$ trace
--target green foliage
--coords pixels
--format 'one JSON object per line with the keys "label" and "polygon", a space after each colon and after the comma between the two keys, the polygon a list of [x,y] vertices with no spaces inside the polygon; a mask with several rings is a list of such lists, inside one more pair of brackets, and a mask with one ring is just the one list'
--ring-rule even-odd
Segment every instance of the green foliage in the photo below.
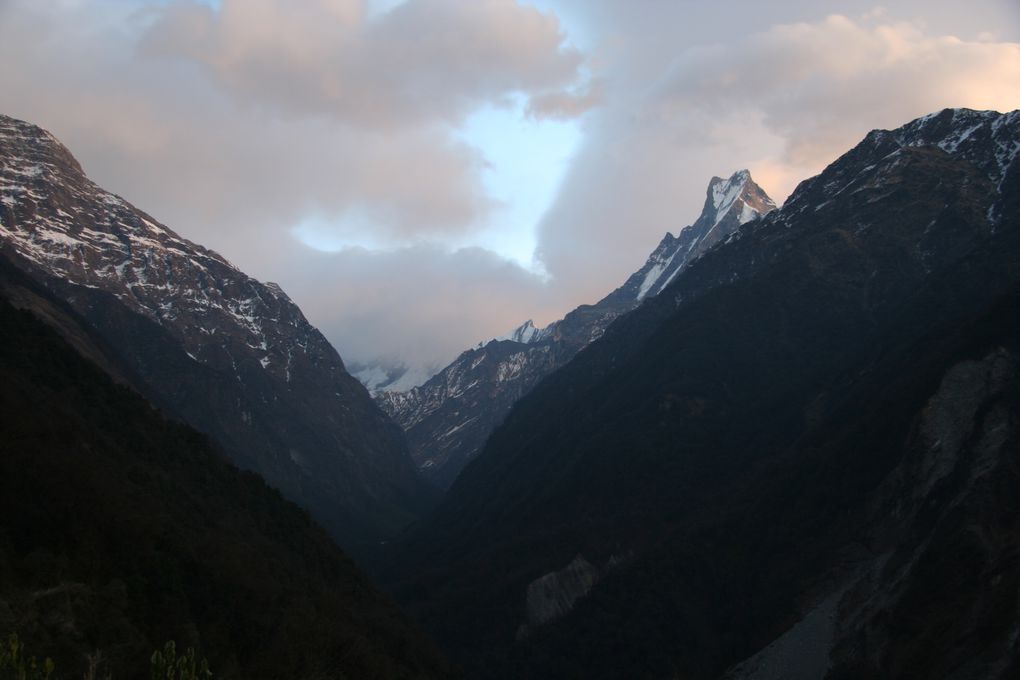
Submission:
{"label": "green foliage", "polygon": [[0,680],[49,680],[54,670],[54,662],[48,657],[40,662],[33,656],[28,656],[17,634],[12,633],[5,644],[0,647]]}
{"label": "green foliage", "polygon": [[[209,669],[207,661],[196,653],[195,649],[190,647],[179,656],[173,640],[167,642],[161,650],[157,649],[151,656],[151,680],[210,680],[214,677]],[[11,633],[5,644],[0,645],[0,680],[51,680],[56,666],[51,658],[46,658],[41,662],[34,656],[28,656],[23,643],[17,633]],[[102,660],[102,653],[97,652],[87,655],[88,666],[83,680],[96,680],[98,667]],[[110,676],[106,676],[106,680],[111,680]]]}
{"label": "green foliage", "polygon": [[213,677],[204,658],[199,658],[194,649],[189,647],[184,653],[178,656],[175,641],[168,641],[162,650],[156,650],[152,656],[151,680],[200,680]]}

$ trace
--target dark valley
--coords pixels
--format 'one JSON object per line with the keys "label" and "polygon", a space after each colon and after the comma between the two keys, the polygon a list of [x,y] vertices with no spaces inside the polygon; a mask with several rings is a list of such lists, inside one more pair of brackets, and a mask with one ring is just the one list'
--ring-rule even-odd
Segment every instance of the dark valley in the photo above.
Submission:
{"label": "dark valley", "polygon": [[1018,574],[1017,305],[1020,300],[1020,115],[948,109],[892,131],[875,131],[818,176],[802,183],[782,208],[746,224],[683,270],[662,292],[608,326],[603,335],[523,397],[456,481],[436,513],[400,544],[390,576],[400,600],[475,677],[886,678],[1012,678],[1018,671]]}
{"label": "dark valley", "polygon": [[375,400],[407,433],[411,454],[423,474],[445,490],[465,466],[478,453],[493,430],[505,418],[512,405],[552,371],[570,361],[578,351],[600,337],[611,322],[665,288],[688,265],[747,222],[776,208],[774,203],[744,169],[726,180],[716,177],[710,181],[702,214],[693,224],[681,230],[676,238],[668,232],[644,265],[621,286],[595,304],[581,306],[545,328],[537,329],[530,320],[503,337],[466,352],[422,385],[405,392],[377,391]]}
{"label": "dark valley", "polygon": [[715,680],[1010,679],[1020,672],[1020,114],[957,108],[932,113],[893,130],[875,130],[777,206],[746,170],[710,181],[699,219],[661,241],[641,268],[607,296],[541,329],[530,322],[468,351],[416,389],[370,394],[280,286],[257,281],[214,252],[187,240],[89,179],[69,150],[41,127],[0,116],[0,634],[56,666],[54,678],[97,676],[183,678],[151,671],[165,643],[198,651],[217,678],[645,678]]}
{"label": "dark valley", "polygon": [[0,633],[16,632],[28,650],[53,659],[60,678],[83,677],[89,656],[100,659],[100,677],[148,678],[151,654],[168,640],[200,649],[219,678],[325,677],[394,678],[448,678],[451,670],[431,644],[369,580],[310,517],[254,473],[238,471],[209,437],[167,418],[125,384],[112,348],[84,317],[8,263],[0,259],[0,414]]}
{"label": "dark valley", "polygon": [[121,378],[156,405],[214,439],[235,465],[257,472],[289,498],[301,504],[348,549],[363,550],[421,516],[436,498],[430,487],[416,476],[403,435],[372,401],[364,388],[348,374],[338,354],[277,285],[256,282],[215,253],[185,240],[129,204],[91,182],[67,149],[48,133],[30,124],[0,117],[0,225],[0,251],[25,272],[72,306],[111,347],[122,367]]}

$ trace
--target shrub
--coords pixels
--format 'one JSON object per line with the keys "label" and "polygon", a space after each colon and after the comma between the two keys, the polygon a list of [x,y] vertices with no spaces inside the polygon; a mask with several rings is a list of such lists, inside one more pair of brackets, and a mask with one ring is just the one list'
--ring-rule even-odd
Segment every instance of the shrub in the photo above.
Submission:
{"label": "shrub", "polygon": [[5,645],[0,646],[0,680],[49,680],[54,670],[54,662],[48,657],[40,663],[34,656],[30,657],[26,656],[24,648],[17,634],[11,633]]}
{"label": "shrub", "polygon": [[151,676],[152,680],[205,680],[213,678],[205,659],[199,658],[193,648],[189,648],[178,657],[174,641],[168,641],[162,650],[155,651],[152,656]]}

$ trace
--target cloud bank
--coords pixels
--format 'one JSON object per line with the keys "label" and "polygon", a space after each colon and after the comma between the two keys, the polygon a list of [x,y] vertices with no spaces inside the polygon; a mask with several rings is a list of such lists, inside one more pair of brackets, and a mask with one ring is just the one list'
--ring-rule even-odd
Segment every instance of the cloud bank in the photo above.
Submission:
{"label": "cloud bank", "polygon": [[[66,142],[95,180],[145,209],[187,237],[214,248],[257,277],[278,281],[350,361],[391,355],[419,365],[441,364],[480,340],[503,333],[529,317],[542,324],[607,293],[636,269],[667,230],[675,232],[696,218],[708,179],[746,166],[777,201],[875,127],[894,127],[916,116],[951,105],[1004,110],[1020,107],[1020,10],[1012,0],[973,0],[965,5],[903,0],[887,11],[857,0],[818,5],[800,0],[724,3],[647,1],[640,10],[612,0],[410,0],[382,9],[362,0],[226,0],[212,5],[184,0],[129,2],[119,0],[0,1],[0,111],[44,125]],[[484,180],[489,161],[483,144],[458,134],[476,111],[517,106],[530,121],[575,121],[583,140],[540,223],[534,226],[540,276],[491,251],[465,246],[491,226],[499,204]],[[340,251],[318,252],[309,242]]]}
{"label": "cloud bank", "polygon": [[518,92],[541,97],[554,96],[576,82],[583,55],[566,45],[556,17],[508,0],[419,0],[405,3],[373,18],[362,0],[314,0],[306,3],[280,0],[224,0],[219,8],[186,2],[168,4],[142,41],[143,50],[150,54],[191,59],[209,70],[228,91],[251,103],[300,114],[323,114],[363,128],[417,126],[436,121],[458,121],[474,108]]}
{"label": "cloud bank", "polygon": [[[818,172],[874,128],[896,127],[915,117],[950,106],[1007,110],[1020,107],[1020,44],[984,35],[969,40],[937,31],[918,18],[900,20],[881,10],[852,16],[835,14],[812,20],[751,27],[745,35],[691,36],[692,45],[644,45],[614,62],[605,76],[611,84],[607,101],[556,202],[541,224],[539,253],[548,270],[594,299],[606,289],[606,281],[619,281],[638,266],[664,231],[677,231],[695,219],[709,177],[748,167],[759,183],[778,201],[784,200],[798,182]],[[655,29],[641,23],[624,27],[623,46],[631,48],[627,38]],[[693,14],[690,3],[680,3],[675,26],[682,26],[682,8]]]}

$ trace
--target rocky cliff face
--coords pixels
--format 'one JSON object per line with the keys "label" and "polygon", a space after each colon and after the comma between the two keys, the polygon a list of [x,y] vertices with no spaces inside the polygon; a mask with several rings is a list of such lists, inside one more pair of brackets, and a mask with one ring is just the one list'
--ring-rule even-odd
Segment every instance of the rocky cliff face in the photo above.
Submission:
{"label": "rocky cliff face", "polygon": [[[1020,344],[1020,115],[948,109],[895,130],[875,131],[818,176],[802,183],[784,207],[735,231],[522,398],[452,487],[432,519],[402,545],[392,579],[405,602],[463,662],[484,677],[723,677],[888,677],[1010,678],[1017,672],[1017,557],[1020,553],[1017,366]],[[560,618],[517,638],[529,585],[581,553],[593,565],[630,550],[635,558],[600,580]]]}
{"label": "rocky cliff face", "polygon": [[257,471],[290,498],[301,504],[348,546],[372,542],[412,521],[429,502],[430,493],[411,465],[402,433],[374,404],[363,387],[347,373],[338,354],[277,285],[257,282],[215,253],[182,238],[130,204],[90,182],[70,153],[51,134],[26,123],[0,116],[0,250],[25,271],[67,301],[97,329],[131,366],[136,388],[162,408],[211,436],[236,464]]}
{"label": "rocky cliff face", "polygon": [[1020,578],[1012,566],[1020,549],[1019,505],[1015,493],[1020,480],[1017,466],[1020,445],[1020,360],[1014,348],[1001,346],[947,368],[936,391],[916,415],[904,457],[869,500],[867,530],[858,538],[871,554],[844,571],[844,579],[816,596],[818,603],[773,642],[726,673],[726,680],[765,680],[794,678],[839,680],[866,677],[1011,678],[1020,670],[1020,627],[1014,595],[1020,591]]}
{"label": "rocky cliff face", "polygon": [[530,320],[506,335],[463,353],[442,371],[422,385],[405,392],[382,391],[375,394],[379,404],[405,430],[415,462],[426,476],[443,488],[448,487],[514,405],[549,373],[568,362],[576,353],[601,336],[610,323],[668,285],[687,266],[746,223],[775,209],[775,204],[753,180],[747,170],[741,170],[725,180],[714,176],[709,185],[703,210],[698,219],[675,237],[668,233],[643,266],[620,287],[594,305],[585,305],[570,312],[565,318],[538,330]]}
{"label": "rocky cliff face", "polygon": [[563,616],[571,611],[576,601],[588,594],[599,578],[600,574],[597,568],[585,559],[582,555],[578,555],[563,569],[544,575],[528,585],[526,596],[527,619],[530,626],[540,626]]}
{"label": "rocky cliff face", "polygon": [[945,372],[938,388],[920,413],[906,455],[873,500],[872,530],[867,537],[879,554],[865,565],[840,602],[830,654],[832,678],[862,677],[883,672],[899,677],[1010,678],[1020,673],[1020,621],[1016,597],[1020,590],[1020,574],[1015,567],[1020,553],[1020,466],[1020,359],[1015,342],[955,363]]}
{"label": "rocky cliff face", "polygon": [[554,370],[561,360],[552,343],[528,344],[506,340],[491,342],[481,347],[464,352],[449,366],[421,386],[406,392],[381,392],[376,394],[376,401],[405,431],[415,462],[425,476],[443,488],[448,487],[462,468],[477,452],[514,403],[545,375]]}

